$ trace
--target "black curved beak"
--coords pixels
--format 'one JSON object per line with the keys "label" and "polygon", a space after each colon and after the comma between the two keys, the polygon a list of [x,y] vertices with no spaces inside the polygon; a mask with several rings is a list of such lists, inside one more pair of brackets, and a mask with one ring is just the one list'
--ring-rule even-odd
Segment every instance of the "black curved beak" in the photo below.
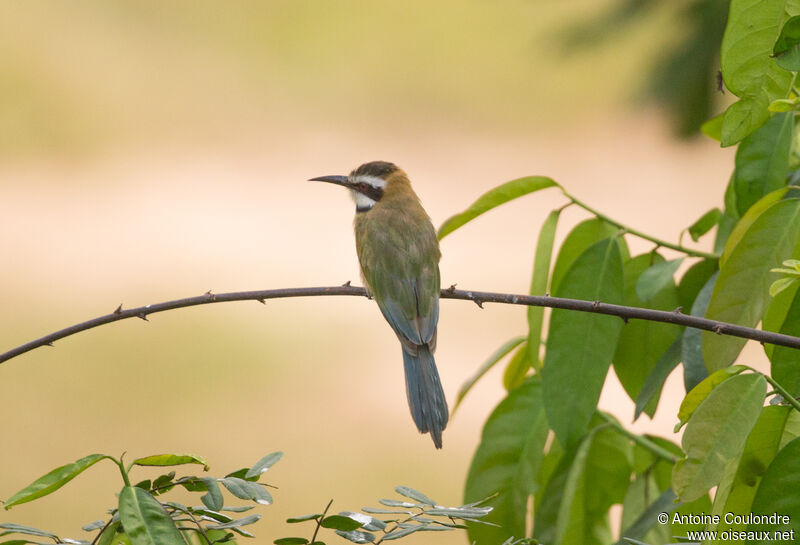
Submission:
{"label": "black curved beak", "polygon": [[325,176],[321,176],[309,179],[309,181],[319,181],[331,183],[345,187],[349,187],[348,176],[336,175],[329,175]]}

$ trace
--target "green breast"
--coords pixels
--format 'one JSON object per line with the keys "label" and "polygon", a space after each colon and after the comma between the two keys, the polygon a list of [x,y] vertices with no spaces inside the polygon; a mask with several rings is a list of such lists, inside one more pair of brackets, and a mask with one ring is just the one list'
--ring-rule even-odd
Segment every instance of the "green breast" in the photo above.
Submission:
{"label": "green breast", "polygon": [[374,297],[390,324],[405,333],[416,330],[423,343],[429,341],[436,329],[440,283],[438,264],[441,255],[433,226],[416,198],[392,198],[380,200],[369,212],[358,213],[355,220],[356,245],[363,275]]}

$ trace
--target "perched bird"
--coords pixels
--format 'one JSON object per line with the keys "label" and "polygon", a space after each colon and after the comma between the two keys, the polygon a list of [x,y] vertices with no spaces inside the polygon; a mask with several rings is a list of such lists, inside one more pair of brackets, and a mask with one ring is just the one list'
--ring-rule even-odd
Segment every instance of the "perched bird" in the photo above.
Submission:
{"label": "perched bird", "polygon": [[421,433],[430,433],[436,448],[442,448],[442,433],[448,421],[448,408],[433,355],[436,345],[440,287],[439,261],[441,256],[434,227],[413,190],[405,172],[392,163],[377,161],[361,165],[346,176],[337,175],[316,177],[310,180],[333,183],[349,189],[356,204],[354,225],[357,252],[365,287],[377,303],[383,315],[393,329],[401,343],[405,373],[407,397],[414,422]]}

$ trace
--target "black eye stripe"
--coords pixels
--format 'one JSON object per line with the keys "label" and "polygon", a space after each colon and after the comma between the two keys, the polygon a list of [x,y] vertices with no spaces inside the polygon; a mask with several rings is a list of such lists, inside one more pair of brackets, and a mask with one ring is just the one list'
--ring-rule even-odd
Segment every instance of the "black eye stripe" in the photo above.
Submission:
{"label": "black eye stripe", "polygon": [[384,192],[382,188],[376,187],[372,185],[365,182],[361,182],[357,184],[355,189],[360,193],[361,193],[373,200],[377,202],[382,198]]}

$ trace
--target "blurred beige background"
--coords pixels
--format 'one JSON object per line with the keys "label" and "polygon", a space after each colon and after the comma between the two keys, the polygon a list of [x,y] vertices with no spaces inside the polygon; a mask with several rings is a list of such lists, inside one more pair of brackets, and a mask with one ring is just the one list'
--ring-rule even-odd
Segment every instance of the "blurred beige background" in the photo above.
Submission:
{"label": "blurred beige background", "polygon": [[[344,173],[367,160],[389,159],[406,169],[436,226],[498,183],[527,174],[548,174],[600,210],[659,237],[676,241],[679,231],[721,200],[733,155],[710,141],[675,142],[659,112],[629,105],[652,55],[678,27],[673,12],[664,9],[653,22],[575,56],[562,55],[558,32],[609,2],[464,1],[384,3],[303,1],[199,2],[0,2],[0,279],[4,303],[0,318],[0,351],[123,305],[134,306],[206,292],[338,284],[359,279],[351,228],[353,205],[344,191],[303,182],[313,175]],[[78,335],[0,365],[0,498],[6,498],[49,469],[94,452],[135,457],[162,452],[191,452],[207,457],[215,476],[252,463],[271,450],[285,450],[286,456],[267,476],[277,501],[253,529],[259,543],[309,530],[283,524],[285,517],[321,510],[331,497],[336,511],[374,505],[400,483],[421,489],[443,504],[460,504],[465,473],[487,414],[502,397],[501,371],[492,372],[476,387],[447,429],[442,452],[415,431],[406,406],[399,345],[372,302],[354,298],[313,298],[203,306],[122,322]],[[443,240],[442,278],[444,286],[526,293],[536,235],[546,213],[565,201],[553,189],[504,206]],[[499,344],[526,330],[524,309],[446,301],[442,303],[437,360],[450,403],[459,387]],[[101,516],[121,485],[114,466],[102,463],[48,498],[0,513],[0,520],[40,526],[74,538],[84,537],[79,526]],[[642,418],[633,428],[669,435],[679,400],[675,393],[663,400],[655,422]],[[628,423],[634,410],[611,374],[601,404]],[[564,213],[557,240],[586,215],[571,208]],[[434,536],[439,543],[464,543],[463,533]],[[678,373],[669,379],[673,392],[681,393]],[[422,543],[434,539],[424,534],[407,542]],[[636,240],[635,252],[651,248]],[[134,479],[158,475],[142,470]]]}

